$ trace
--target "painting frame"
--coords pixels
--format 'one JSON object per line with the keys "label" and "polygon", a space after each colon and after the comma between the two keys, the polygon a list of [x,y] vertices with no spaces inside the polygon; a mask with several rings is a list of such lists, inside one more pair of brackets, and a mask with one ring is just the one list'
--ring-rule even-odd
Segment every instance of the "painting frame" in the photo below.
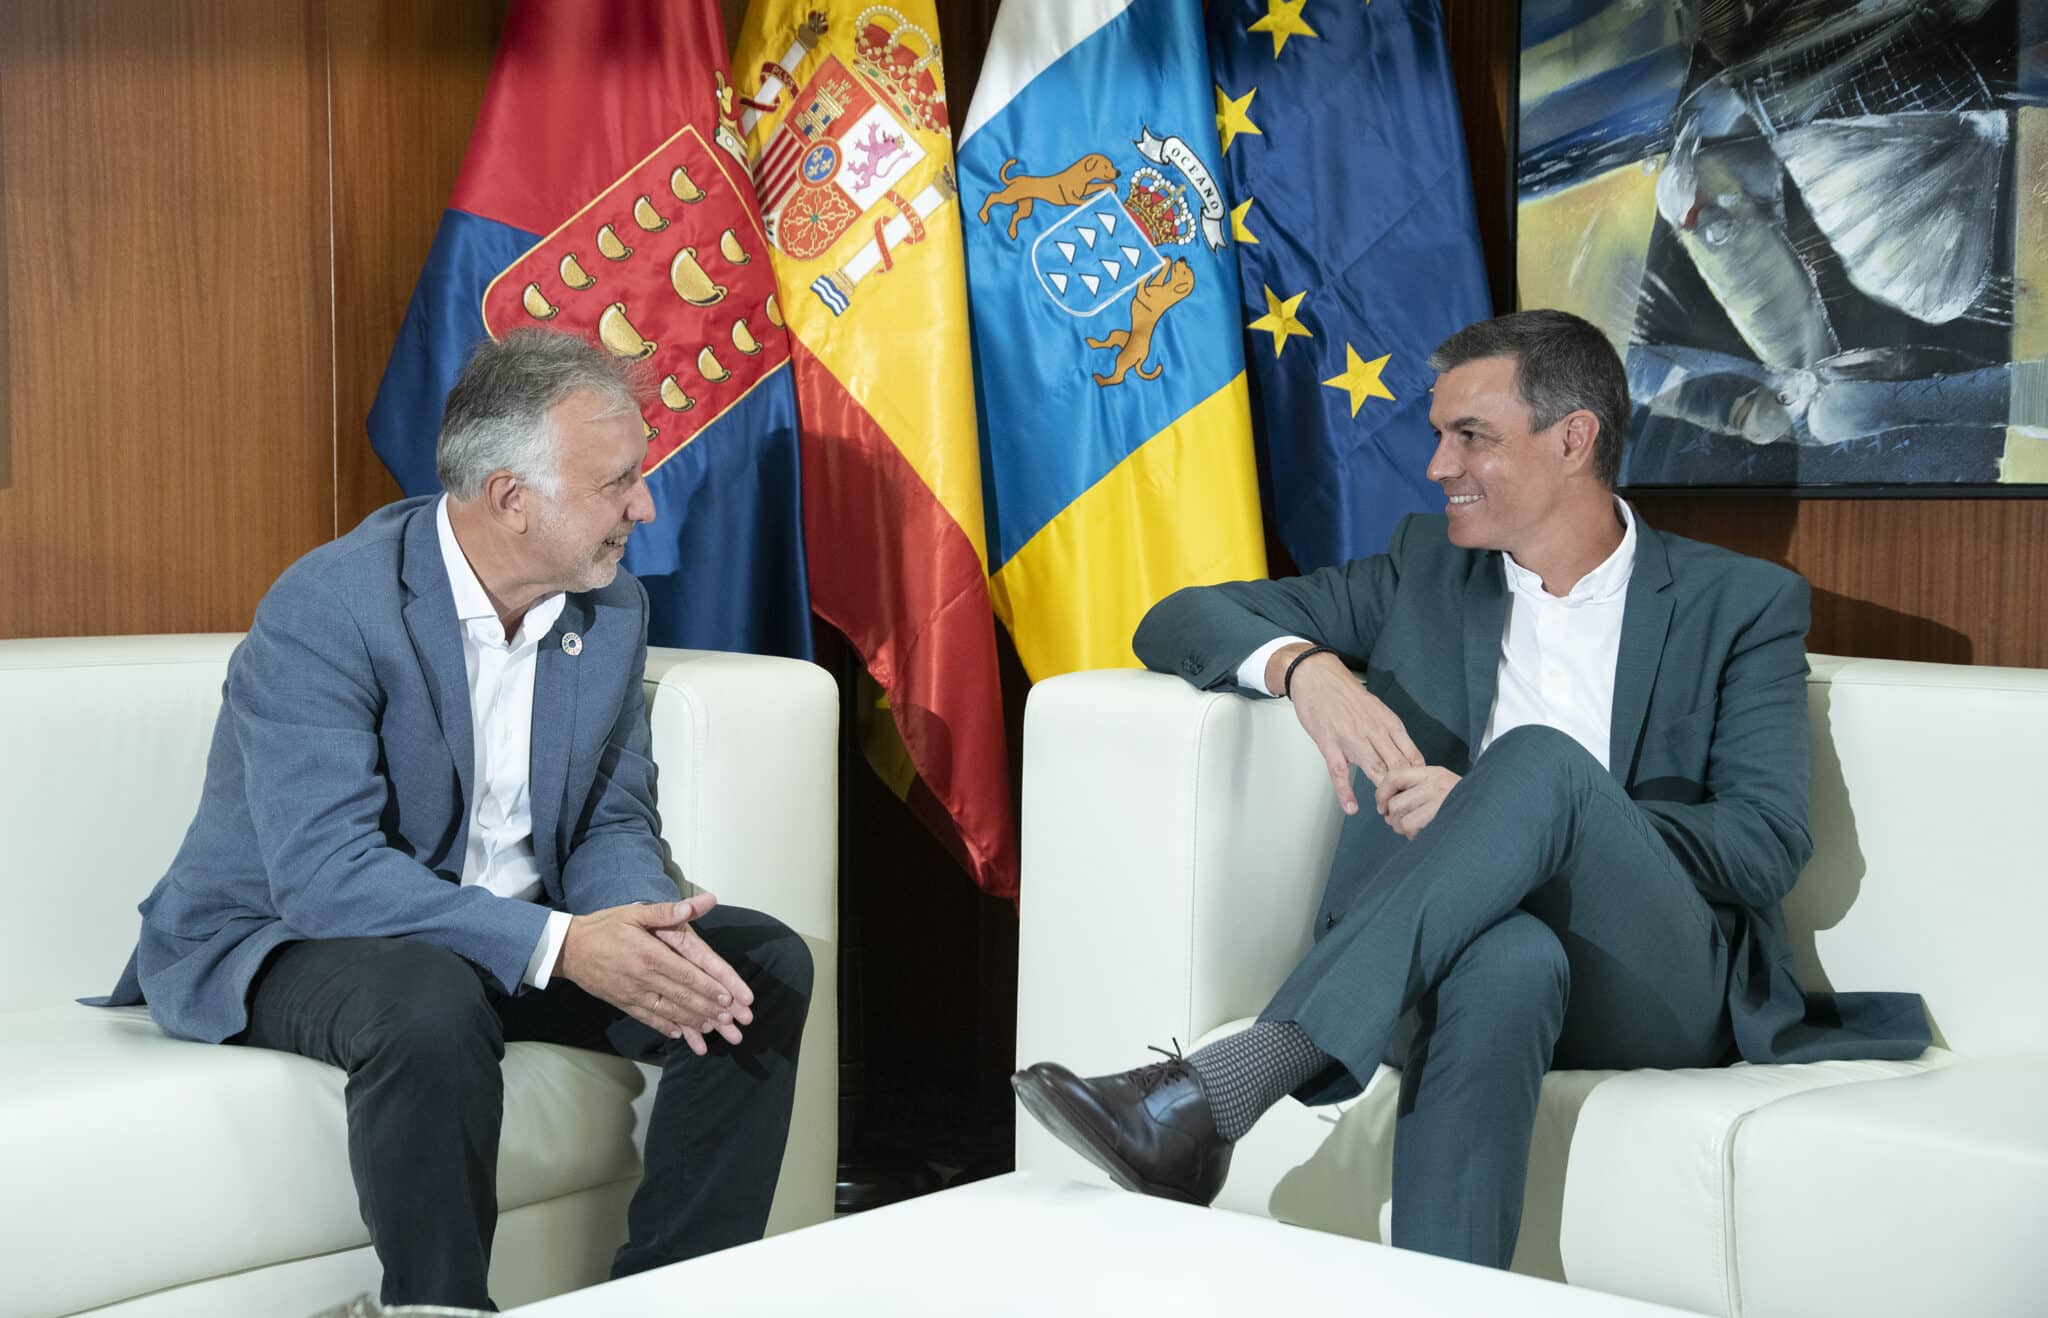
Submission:
{"label": "painting frame", "polygon": [[[1838,26],[1821,40],[1799,28],[1818,0],[1773,0],[1754,27],[1728,32],[1725,0],[1518,0],[1508,76],[1506,228],[1516,306],[1562,306],[1598,323],[1625,357],[1635,402],[1620,487],[1625,493],[1852,499],[2048,498],[2048,20],[2017,0],[1866,0],[1864,29]],[[1958,157],[1998,184],[1975,209],[1921,207],[1974,241],[1927,246],[1956,266],[1975,253],[1980,277],[1945,268],[1904,243],[1870,244],[1851,188],[1881,160],[1945,168]],[[1856,81],[1907,36],[1942,58],[1913,100],[1890,88],[1873,95]],[[1803,274],[1812,293],[1782,298],[1793,277],[1761,280],[1761,269]],[[1947,46],[1926,40],[1952,19]]]}

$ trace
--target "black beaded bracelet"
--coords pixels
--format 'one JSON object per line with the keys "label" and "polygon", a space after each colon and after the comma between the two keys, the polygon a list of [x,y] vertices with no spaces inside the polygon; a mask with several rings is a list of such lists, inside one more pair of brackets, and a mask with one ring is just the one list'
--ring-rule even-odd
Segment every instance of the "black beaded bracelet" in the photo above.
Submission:
{"label": "black beaded bracelet", "polygon": [[1305,660],[1315,655],[1324,653],[1333,654],[1338,652],[1326,645],[1313,644],[1308,648],[1297,655],[1289,664],[1285,671],[1283,679],[1283,696],[1291,699],[1291,683],[1295,672]]}

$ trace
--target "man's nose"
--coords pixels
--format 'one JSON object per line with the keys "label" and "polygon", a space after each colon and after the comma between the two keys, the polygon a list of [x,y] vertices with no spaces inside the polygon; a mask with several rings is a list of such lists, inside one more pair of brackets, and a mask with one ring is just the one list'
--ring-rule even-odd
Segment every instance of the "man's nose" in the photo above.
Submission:
{"label": "man's nose", "polygon": [[1426,479],[1436,482],[1441,482],[1456,475],[1456,466],[1449,448],[1448,439],[1440,439],[1425,470]]}
{"label": "man's nose", "polygon": [[635,524],[648,524],[656,520],[657,511],[647,484],[643,481],[636,485],[634,494],[627,507],[627,515]]}

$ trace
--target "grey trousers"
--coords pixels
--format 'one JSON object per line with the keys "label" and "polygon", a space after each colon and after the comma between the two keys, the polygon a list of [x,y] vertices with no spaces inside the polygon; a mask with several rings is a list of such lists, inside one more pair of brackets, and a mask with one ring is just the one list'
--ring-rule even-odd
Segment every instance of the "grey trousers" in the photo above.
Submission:
{"label": "grey trousers", "polygon": [[1515,1250],[1540,1081],[1549,1068],[1705,1067],[1727,1061],[1733,1047],[1726,1002],[1730,954],[1713,911],[1621,786],[1578,743],[1555,729],[1524,726],[1500,736],[1446,798],[1435,820],[1387,862],[1283,984],[1260,1019],[1293,1022],[1362,1085],[1384,1057],[1403,1068],[1393,1152],[1393,1244],[1462,1260],[1506,1268]]}

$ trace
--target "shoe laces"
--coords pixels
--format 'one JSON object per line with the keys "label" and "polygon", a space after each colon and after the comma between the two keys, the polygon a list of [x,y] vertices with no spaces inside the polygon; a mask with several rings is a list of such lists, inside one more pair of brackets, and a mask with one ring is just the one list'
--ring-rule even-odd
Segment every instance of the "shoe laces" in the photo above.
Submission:
{"label": "shoe laces", "polygon": [[1141,1092],[1148,1096],[1163,1084],[1177,1082],[1194,1076],[1195,1072],[1183,1055],[1177,1038],[1171,1038],[1172,1051],[1148,1044],[1148,1050],[1158,1053],[1167,1060],[1138,1068],[1131,1073],[1131,1080],[1140,1087]]}

